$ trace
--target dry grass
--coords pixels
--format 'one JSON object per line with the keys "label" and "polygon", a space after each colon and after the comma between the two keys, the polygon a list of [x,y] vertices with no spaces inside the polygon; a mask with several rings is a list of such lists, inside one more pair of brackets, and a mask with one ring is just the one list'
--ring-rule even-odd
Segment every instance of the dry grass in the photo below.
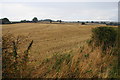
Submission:
{"label": "dry grass", "polygon": [[[113,67],[113,61],[116,60],[116,56],[110,55],[109,54],[105,55],[101,54],[101,50],[98,48],[94,49],[94,50],[90,48],[90,47],[86,45],[85,41],[91,37],[91,29],[96,27],[103,26],[107,26],[105,25],[82,25],[75,23],[54,24],[53,24],[37,23],[20,23],[22,24],[17,24],[3,25],[2,31],[3,29],[3,34],[5,34],[9,32],[15,35],[15,36],[22,35],[29,36],[30,39],[35,41],[32,47],[29,62],[28,64],[30,69],[29,69],[31,74],[30,75],[26,77],[43,78],[57,78],[55,77],[62,78],[66,78],[70,77],[75,78],[84,78],[99,77],[106,78],[110,76],[110,72]],[[111,67],[108,65],[112,65]]]}
{"label": "dry grass", "polygon": [[3,63],[2,68],[2,77],[5,78],[21,78],[26,77],[29,71],[28,69],[29,67],[27,65],[29,61],[29,53],[33,43],[33,41],[29,42],[31,41],[27,39],[28,38],[24,36],[20,36],[14,37],[12,34],[8,33],[10,34],[3,35],[2,38],[2,65]]}
{"label": "dry grass", "polygon": [[[2,32],[3,30],[3,34],[7,34],[5,33],[9,32],[15,35],[15,36],[20,35],[30,36],[29,37],[30,39],[34,40],[33,50],[32,50],[33,52],[31,53],[35,53],[32,55],[36,57],[35,58],[41,59],[45,58],[42,56],[46,56],[45,57],[50,55],[51,54],[55,52],[59,52],[71,49],[72,48],[77,44],[78,44],[82,41],[86,40],[86,39],[90,38],[91,30],[91,28],[97,27],[100,25],[82,25],[73,23],[59,24],[48,24],[32,23],[20,23],[22,24],[17,24],[3,25]],[[39,54],[40,56],[37,55]],[[40,57],[41,56],[43,57]]]}
{"label": "dry grass", "polygon": [[[45,78],[110,78],[112,75],[112,79],[114,74],[118,74],[116,73],[118,72],[112,73],[112,71],[115,66],[115,64],[117,60],[117,56],[115,56],[108,54],[104,55],[104,53],[103,55],[100,48],[97,48],[93,50],[89,46],[85,45],[84,44],[84,49],[83,46],[80,46],[80,48],[76,48],[71,50],[72,51],[68,51],[63,53],[58,53],[49,58],[45,59],[42,63],[41,61],[40,67],[39,65],[33,72],[30,73],[35,74],[30,76],[33,78],[42,78],[40,77]],[[115,75],[114,78],[116,77]],[[82,53],[81,51],[82,49]]]}

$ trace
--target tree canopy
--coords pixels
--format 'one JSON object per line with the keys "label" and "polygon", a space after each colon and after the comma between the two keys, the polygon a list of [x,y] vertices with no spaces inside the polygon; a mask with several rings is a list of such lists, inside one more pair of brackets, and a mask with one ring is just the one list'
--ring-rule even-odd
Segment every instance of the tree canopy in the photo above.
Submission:
{"label": "tree canopy", "polygon": [[37,17],[35,17],[31,20],[36,23],[37,21],[38,23],[38,21]]}
{"label": "tree canopy", "polygon": [[8,18],[2,18],[4,19],[0,19],[0,23],[3,24],[10,24],[11,23]]}

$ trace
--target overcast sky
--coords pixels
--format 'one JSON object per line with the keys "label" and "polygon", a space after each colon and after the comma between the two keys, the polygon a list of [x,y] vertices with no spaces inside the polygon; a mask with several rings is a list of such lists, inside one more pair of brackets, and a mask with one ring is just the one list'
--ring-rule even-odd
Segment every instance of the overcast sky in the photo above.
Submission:
{"label": "overcast sky", "polygon": [[[74,21],[92,21],[117,21],[118,17],[118,2],[87,2],[76,2],[78,0],[75,0],[74,1],[74,2],[69,2],[72,1],[73,1],[73,0],[70,0],[68,3],[66,0],[65,1],[67,2],[37,2],[33,0],[29,0],[29,2],[25,2],[20,0],[17,1],[19,2],[14,1],[14,0],[10,2],[5,0],[0,2],[0,18],[2,18],[7,17],[9,20],[14,21],[18,21],[26,19],[27,20],[32,20],[33,17],[37,17],[39,20],[42,19],[50,19],[57,20]],[[47,1],[49,0],[44,0]]]}

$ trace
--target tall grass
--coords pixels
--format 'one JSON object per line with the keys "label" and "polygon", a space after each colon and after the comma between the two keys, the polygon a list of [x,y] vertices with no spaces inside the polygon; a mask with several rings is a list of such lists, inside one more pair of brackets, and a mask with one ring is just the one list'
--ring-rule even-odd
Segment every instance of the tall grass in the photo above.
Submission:
{"label": "tall grass", "polygon": [[[22,78],[27,76],[27,71],[26,71],[28,59],[29,52],[31,47],[32,47],[33,41],[30,42],[29,40],[30,43],[26,42],[28,41],[26,37],[24,36],[20,36],[14,37],[12,34],[8,33],[10,34],[6,34],[2,36],[2,43],[3,41],[2,45],[3,43],[2,48],[2,58],[3,56],[2,62],[3,66],[2,67],[2,77],[5,78]],[[23,48],[25,47],[25,49],[21,49]],[[29,46],[26,46],[27,45]]]}

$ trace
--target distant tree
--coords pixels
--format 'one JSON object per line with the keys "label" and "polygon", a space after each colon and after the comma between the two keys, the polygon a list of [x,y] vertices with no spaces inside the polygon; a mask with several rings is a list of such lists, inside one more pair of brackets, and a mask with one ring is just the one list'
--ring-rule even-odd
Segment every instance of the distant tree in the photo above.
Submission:
{"label": "distant tree", "polygon": [[38,22],[38,21],[37,17],[35,17],[31,20],[36,23]]}
{"label": "distant tree", "polygon": [[50,20],[50,23],[52,23],[52,20]]}
{"label": "distant tree", "polygon": [[25,20],[21,20],[21,22],[26,23],[24,22],[28,22]]}
{"label": "distant tree", "polygon": [[0,24],[9,24],[12,23],[8,20],[10,19],[5,18],[1,19],[0,20]]}
{"label": "distant tree", "polygon": [[58,20],[56,21],[61,23],[62,21],[63,20]]}
{"label": "distant tree", "polygon": [[99,22],[102,24],[106,24],[106,22]]}
{"label": "distant tree", "polygon": [[63,21],[59,20],[60,23]]}
{"label": "distant tree", "polygon": [[85,25],[85,22],[82,22],[81,25]]}
{"label": "distant tree", "polygon": [[91,23],[94,23],[92,20]]}

